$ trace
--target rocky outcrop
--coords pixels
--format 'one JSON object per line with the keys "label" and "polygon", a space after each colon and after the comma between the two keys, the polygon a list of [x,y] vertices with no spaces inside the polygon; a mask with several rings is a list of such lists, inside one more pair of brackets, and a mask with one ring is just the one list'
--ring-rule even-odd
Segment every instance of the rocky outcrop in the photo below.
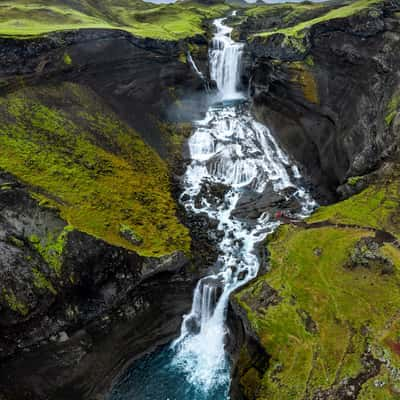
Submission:
{"label": "rocky outcrop", "polygon": [[400,9],[399,3],[395,1],[382,1],[372,8],[368,8],[348,17],[323,20],[311,26],[303,35],[287,32],[255,37],[247,43],[248,72],[254,112],[258,119],[266,123],[286,148],[305,168],[315,184],[320,186],[328,197],[335,197],[335,189],[349,177],[363,175],[376,168],[383,159],[397,153],[399,130],[396,114],[400,85],[400,79],[398,73],[400,37],[400,21],[396,12]]}
{"label": "rocky outcrop", "polygon": [[159,258],[147,258],[130,251],[110,245],[103,241],[69,227],[56,210],[42,206],[29,192],[27,188],[15,180],[11,175],[2,173],[0,177],[0,278],[0,365],[0,392],[8,399],[25,399],[72,398],[98,398],[127,362],[158,343],[163,343],[175,335],[180,325],[181,316],[189,307],[195,278],[187,274],[188,258],[180,252]]}
{"label": "rocky outcrop", "polygon": [[78,399],[100,399],[106,393],[115,377],[124,370],[125,364],[157,346],[170,341],[177,333],[181,323],[181,316],[189,310],[194,286],[197,277],[187,256],[179,252],[158,258],[140,256],[134,252],[110,245],[104,241],[69,227],[56,210],[41,205],[28,190],[9,174],[1,174],[0,183],[0,320],[0,394],[9,399]]}
{"label": "rocky outcrop", "polygon": [[[193,56],[204,69],[207,56],[207,39],[200,35],[185,40],[169,41],[136,37],[125,31],[90,29],[51,33],[46,36],[24,40],[0,38],[0,93],[9,92],[22,84],[36,84],[44,82],[74,81],[88,85],[107,102],[120,117],[139,132],[148,144],[157,149],[162,156],[166,155],[167,141],[160,128],[160,121],[171,120],[191,120],[202,111],[198,91],[203,88],[204,82],[195,72],[186,60],[186,53],[190,47],[195,49]],[[209,73],[205,70],[205,77]]]}

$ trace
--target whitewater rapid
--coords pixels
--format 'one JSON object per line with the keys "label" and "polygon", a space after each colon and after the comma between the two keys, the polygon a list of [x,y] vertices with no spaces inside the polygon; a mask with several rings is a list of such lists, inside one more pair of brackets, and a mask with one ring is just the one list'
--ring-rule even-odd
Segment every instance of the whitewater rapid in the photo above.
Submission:
{"label": "whitewater rapid", "polygon": [[[218,94],[216,103],[210,107],[204,119],[196,122],[194,131],[188,142],[191,160],[183,179],[183,191],[181,200],[188,213],[206,213],[210,218],[219,221],[218,229],[224,233],[219,246],[220,255],[212,273],[199,281],[195,290],[191,312],[184,317],[180,336],[172,345],[175,355],[172,362],[175,367],[183,371],[189,383],[208,394],[220,386],[229,387],[230,370],[224,344],[227,331],[225,324],[229,296],[233,291],[256,276],[259,268],[256,245],[280,224],[268,211],[262,213],[255,222],[237,219],[233,213],[241,197],[250,193],[263,194],[269,184],[274,193],[291,193],[284,196],[294,198],[302,205],[297,217],[307,215],[315,204],[302,186],[300,172],[281,149],[267,128],[253,119],[245,95],[240,89],[240,70],[243,45],[232,40],[231,35],[232,29],[224,24],[225,19],[217,19],[214,23],[216,30],[209,53],[211,78],[217,83]],[[227,189],[222,201],[210,201],[202,189],[204,185],[224,185]]]}

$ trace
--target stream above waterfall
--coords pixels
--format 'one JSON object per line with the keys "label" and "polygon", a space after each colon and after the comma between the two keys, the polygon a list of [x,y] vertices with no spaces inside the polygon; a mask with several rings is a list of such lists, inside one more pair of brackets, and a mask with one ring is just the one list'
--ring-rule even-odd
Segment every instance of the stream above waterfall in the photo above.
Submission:
{"label": "stream above waterfall", "polygon": [[[216,30],[209,51],[211,78],[217,83],[218,91],[203,120],[194,122],[194,130],[188,141],[190,160],[182,180],[182,193],[180,199],[188,214],[206,214],[209,218],[218,222],[218,231],[222,232],[218,246],[219,258],[209,274],[198,282],[193,297],[192,309],[183,319],[180,336],[171,344],[134,363],[113,389],[109,400],[225,400],[229,398],[230,373],[230,360],[225,348],[227,332],[226,319],[229,297],[233,291],[257,276],[260,262],[257,253],[257,245],[281,223],[275,214],[283,209],[288,217],[300,218],[310,213],[315,204],[303,186],[302,178],[298,169],[281,149],[269,130],[253,118],[245,95],[240,86],[240,70],[243,45],[233,41],[230,35],[233,30],[224,24],[225,19],[217,19],[214,23]],[[191,56],[189,60],[196,72],[200,74]]]}

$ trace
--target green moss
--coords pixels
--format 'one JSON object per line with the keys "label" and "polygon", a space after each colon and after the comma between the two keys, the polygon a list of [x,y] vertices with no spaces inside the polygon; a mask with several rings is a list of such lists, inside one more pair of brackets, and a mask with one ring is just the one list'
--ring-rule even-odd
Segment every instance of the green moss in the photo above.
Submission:
{"label": "green moss", "polygon": [[334,19],[345,18],[358,13],[363,10],[371,7],[382,2],[382,0],[358,0],[344,6],[343,6],[330,11],[323,15],[300,23],[294,26],[266,32],[259,33],[255,36],[266,37],[279,33],[283,34],[293,42],[302,43],[305,34],[311,26],[323,22]]}
{"label": "green moss", "polygon": [[72,60],[69,54],[67,53],[65,53],[63,57],[63,60],[65,64],[69,66],[70,65],[72,64]]}
{"label": "green moss", "polygon": [[305,62],[309,67],[313,67],[315,64],[314,65],[314,60],[312,56],[310,55],[306,57]]}
{"label": "green moss", "polygon": [[165,140],[168,152],[168,157],[169,161],[172,166],[177,162],[181,163],[182,151],[182,147],[186,140],[190,137],[192,130],[192,123],[159,123],[158,126],[163,135],[164,140]]}
{"label": "green moss", "polygon": [[309,223],[313,222],[328,221],[335,223],[350,224],[386,230],[397,235],[400,229],[399,212],[399,200],[400,182],[396,176],[379,183],[372,185],[360,193],[346,200],[331,206],[326,207],[322,207],[307,220]]}
{"label": "green moss", "polygon": [[67,242],[68,233],[73,231],[74,228],[71,226],[66,226],[61,233],[56,235],[49,233],[47,237],[41,238],[35,235],[30,236],[29,240],[33,246],[53,270],[60,276],[62,264],[63,259],[62,258],[65,246]]}
{"label": "green moss", "polygon": [[7,240],[13,245],[16,247],[21,248],[23,248],[25,246],[24,242],[16,237],[11,235],[12,236],[8,236]]}
{"label": "green moss", "polygon": [[26,316],[29,312],[28,308],[25,304],[18,300],[13,290],[12,289],[6,290],[8,289],[3,289],[3,297],[5,301],[11,310],[22,315],[22,316]]}
{"label": "green moss", "polygon": [[400,92],[396,92],[392,97],[389,102],[387,106],[386,114],[385,119],[387,126],[390,126],[393,120],[397,114],[399,110],[400,104]]}
{"label": "green moss", "polygon": [[181,53],[179,56],[179,61],[182,63],[186,64],[187,62],[187,58],[185,53]]}
{"label": "green moss", "polygon": [[9,183],[4,183],[0,185],[0,190],[5,191],[11,190],[12,189],[12,185]]}
{"label": "green moss", "polygon": [[298,4],[290,3],[292,4],[267,4],[263,5],[251,6],[245,10],[245,15],[252,17],[266,17],[280,15],[284,22],[290,22],[296,19],[303,14],[307,13],[311,10],[325,9],[325,6],[323,4],[313,3],[306,4],[302,3]]}
{"label": "green moss", "polygon": [[1,4],[0,23],[0,35],[7,36],[25,37],[35,35],[39,35],[54,31],[88,28],[109,29],[122,29],[139,36],[175,40],[204,33],[203,20],[221,16],[229,10],[230,6],[224,4],[206,5],[190,2],[179,2],[172,4],[163,4],[159,5],[138,0],[122,0],[118,2],[107,0],[102,1],[101,7],[97,7],[88,1],[72,1],[67,4],[54,0],[48,0],[44,2],[33,2],[26,0],[18,0],[11,2],[6,1]]}
{"label": "green moss", "polygon": [[376,378],[368,380],[363,386],[357,398],[359,400],[382,400],[397,399],[400,392],[400,388],[398,383],[393,382],[390,371],[386,366],[381,366],[381,372]]}
{"label": "green moss", "polygon": [[58,294],[53,285],[38,269],[34,268],[33,267],[32,271],[34,279],[33,282],[34,286],[38,288],[39,289],[44,289],[49,291],[54,295]]}
{"label": "green moss", "polygon": [[[369,234],[365,231],[354,229],[340,229],[331,227],[307,230],[291,227],[283,227],[279,234],[269,245],[271,256],[271,271],[244,290],[238,296],[238,300],[247,312],[250,321],[271,359],[270,367],[264,376],[258,399],[298,399],[337,384],[345,377],[354,377],[363,370],[361,358],[368,345],[384,349],[386,344],[380,340],[389,325],[399,318],[397,311],[400,305],[400,275],[398,269],[394,275],[384,276],[373,269],[351,270],[345,267],[350,251],[359,239]],[[258,299],[264,295],[260,287],[265,282],[276,290],[282,299],[277,305],[264,309]],[[301,314],[306,313],[314,323],[315,328],[310,330]]]}
{"label": "green moss", "polygon": [[303,92],[304,98],[309,102],[315,104],[319,104],[319,100],[318,87],[310,68],[306,63],[298,62],[293,62],[289,65],[291,72],[291,81],[301,86]]}
{"label": "green moss", "polygon": [[[368,228],[390,231],[397,236],[400,230],[397,220],[400,190],[397,172],[391,171],[390,176],[384,177],[361,193],[345,201],[318,210],[307,222],[326,222],[318,227],[285,225],[280,227],[268,240],[268,248],[270,255],[270,271],[238,293],[235,299],[247,314],[248,318],[262,345],[271,357],[270,365],[257,387],[257,399],[286,399],[313,398],[322,391],[340,386],[343,380],[356,377],[366,371],[362,359],[368,349],[372,356],[384,363],[378,376],[370,379],[364,384],[359,397],[364,400],[394,398],[400,387],[400,265],[400,250],[391,243],[383,243],[373,258],[369,258],[367,264],[360,266],[354,264],[352,254],[363,245],[365,237],[374,237],[375,233]],[[276,293],[274,302],[266,306],[266,301],[271,295],[271,287]],[[387,260],[392,267],[384,272],[382,268],[382,260]],[[336,226],[337,222],[356,226],[347,228]],[[253,391],[254,382],[250,380],[249,387]]]}
{"label": "green moss", "polygon": [[[188,231],[177,219],[175,202],[172,197],[167,166],[154,151],[145,144],[138,134],[119,121],[91,90],[74,84],[64,84],[59,87],[49,87],[25,88],[0,99],[0,168],[13,174],[32,187],[32,191],[42,204],[59,210],[66,221],[77,229],[102,239],[111,244],[134,250],[143,255],[160,256],[177,250],[189,252],[190,242]],[[61,243],[58,237],[41,238],[36,247],[55,269],[59,270]],[[120,234],[121,223],[130,226],[143,240],[142,245],[135,245]]]}
{"label": "green moss", "polygon": [[362,176],[354,176],[349,178],[348,177],[347,184],[349,184],[351,186],[356,186],[358,182],[362,179]]}

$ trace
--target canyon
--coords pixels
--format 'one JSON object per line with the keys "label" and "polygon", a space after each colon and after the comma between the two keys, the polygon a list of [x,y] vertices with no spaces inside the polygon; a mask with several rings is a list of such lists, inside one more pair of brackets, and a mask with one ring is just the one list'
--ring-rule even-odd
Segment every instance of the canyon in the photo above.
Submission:
{"label": "canyon", "polygon": [[[1,273],[0,399],[97,399],[136,394],[128,379],[138,366],[158,366],[160,350],[168,353],[186,315],[177,345],[185,374],[207,388],[204,377],[221,380],[223,387],[200,398],[242,399],[280,398],[341,399],[397,398],[397,368],[398,244],[398,138],[400,5],[395,1],[358,1],[354,4],[340,3],[239,7],[226,6],[203,22],[204,32],[173,40],[139,36],[122,29],[85,28],[29,38],[2,37],[0,52],[0,145]],[[224,49],[232,52],[224,71],[221,55]],[[302,222],[315,206],[312,198],[324,206]],[[235,251],[248,240],[242,261]],[[278,188],[267,187],[276,178],[283,179]],[[264,241],[265,235],[283,224]]]}

